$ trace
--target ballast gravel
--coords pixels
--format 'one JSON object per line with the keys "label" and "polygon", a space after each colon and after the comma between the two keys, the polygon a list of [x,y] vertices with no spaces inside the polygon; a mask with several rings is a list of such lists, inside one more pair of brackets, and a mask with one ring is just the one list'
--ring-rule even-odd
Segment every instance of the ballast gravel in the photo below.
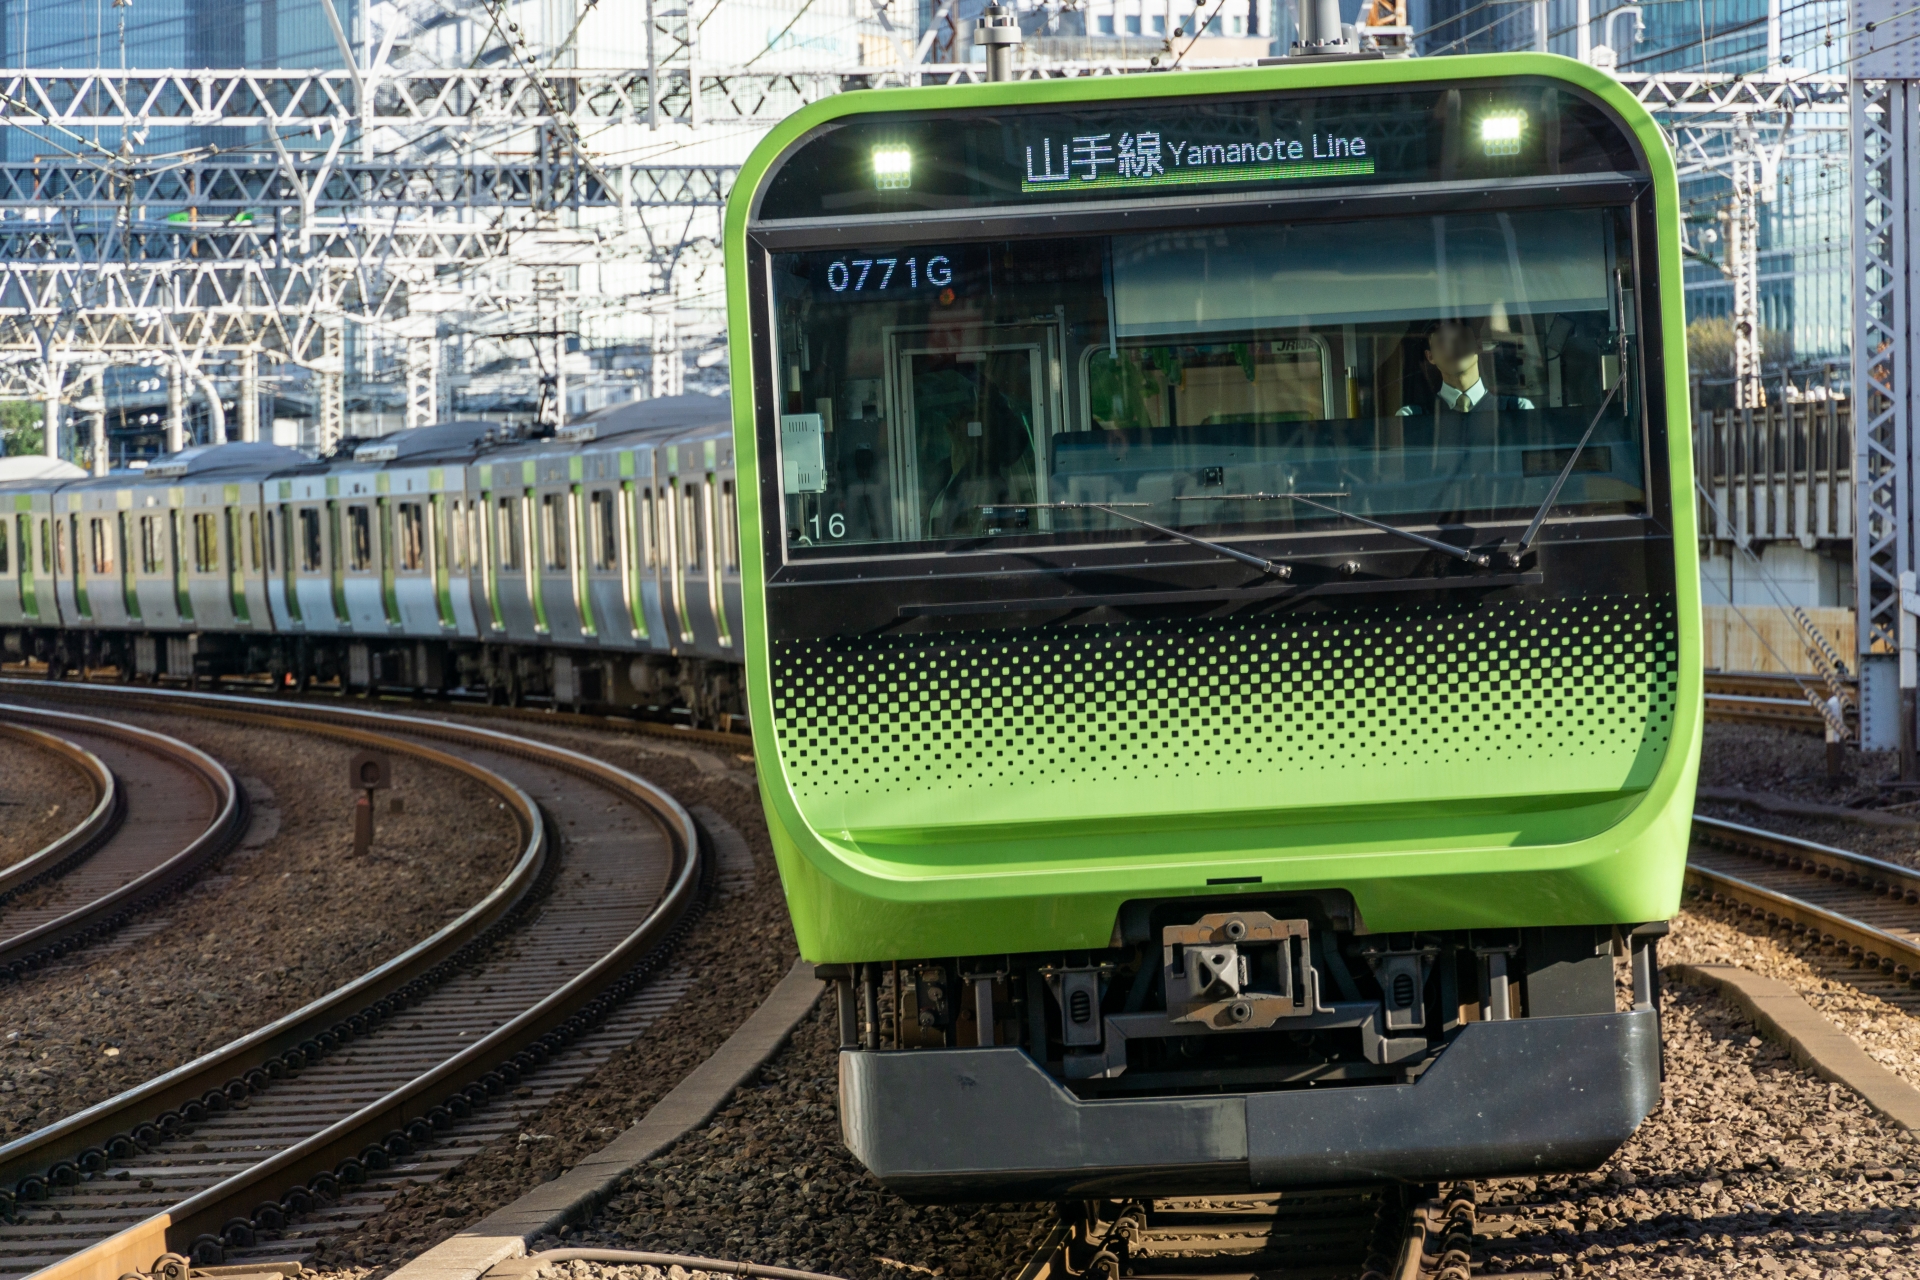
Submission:
{"label": "ballast gravel", "polygon": [[0,1140],[17,1137],[178,1065],[290,1010],[366,971],[429,934],[479,898],[504,875],[522,848],[517,824],[489,791],[467,777],[402,757],[394,760],[394,789],[383,794],[370,857],[351,859],[351,795],[345,785],[350,748],[311,735],[227,725],[192,718],[124,715],[126,719],[189,741],[223,762],[247,788],[254,808],[247,835],[190,889],[113,938],[0,989]]}
{"label": "ballast gravel", "polygon": [[1840,818],[1804,816],[1763,811],[1751,806],[1704,798],[1696,807],[1700,813],[1913,866],[1920,866],[1920,799],[1882,789],[1878,784],[1894,781],[1898,774],[1897,751],[1863,752],[1847,747],[1843,756],[1845,781],[1835,788],[1826,781],[1826,744],[1819,735],[1768,726],[1710,721],[1705,725],[1699,786],[1704,789],[1735,789],[1774,799],[1812,805],[1875,810],[1916,820],[1911,828],[1869,825]]}
{"label": "ballast gravel", "polygon": [[0,868],[8,867],[44,848],[84,820],[95,804],[91,784],[71,763],[51,753],[10,737],[0,737]]}
{"label": "ballast gravel", "polygon": [[667,970],[687,970],[696,976],[685,995],[632,1044],[610,1056],[605,1065],[526,1120],[520,1129],[469,1158],[437,1182],[422,1181],[388,1201],[383,1211],[353,1232],[323,1238],[309,1263],[339,1279],[396,1266],[605,1146],[722,1044],[787,972],[797,954],[752,775],[737,757],[688,745],[639,739],[615,732],[552,730],[515,721],[511,731],[587,752],[662,787],[687,807],[709,806],[743,835],[756,860],[752,889],[716,899],[681,944]]}
{"label": "ballast gravel", "polygon": [[[1663,1002],[1668,1072],[1661,1103],[1617,1156],[1595,1174],[1483,1182],[1476,1275],[1920,1277],[1920,1142],[1879,1119],[1857,1097],[1802,1070],[1716,994],[1669,981]],[[855,1280],[1011,1277],[1051,1218],[1050,1205],[911,1207],[885,1193],[841,1147],[834,1095],[834,1021],[824,1002],[788,1045],[711,1123],[635,1173],[591,1221],[534,1244],[535,1250],[576,1245],[699,1254],[821,1271]],[[453,1180],[414,1189],[333,1253],[333,1280],[372,1280],[610,1139],[584,1124],[597,1116],[628,1122],[720,1041],[756,998],[741,992],[735,1009],[708,1028],[693,996],[602,1072],[527,1125],[557,1142],[495,1149],[467,1163]],[[1663,961],[1737,963],[1787,982],[1894,1070],[1920,1085],[1920,1020],[1854,984],[1840,963],[1705,907],[1683,911],[1662,951]],[[601,738],[603,754],[727,814],[765,857],[765,838],[749,773],[723,758],[680,747],[677,760]],[[1825,761],[1819,739],[1747,726],[1709,725],[1709,761],[1739,761],[1718,773],[1719,785],[1772,786],[1787,794]],[[549,1270],[558,1280],[706,1280],[677,1271],[569,1262]],[[1829,823],[1807,837],[1858,849],[1874,829]],[[655,1076],[651,1096],[614,1072]],[[1739,820],[1785,830],[1778,817],[1741,814]],[[766,894],[764,908],[785,924],[776,894]],[[1804,798],[1834,804],[1816,780]],[[698,1052],[677,1052],[685,1034],[700,1037]],[[581,746],[578,734],[541,734]]]}
{"label": "ballast gravel", "polygon": [[[1566,1276],[1876,1276],[1895,1280],[1920,1275],[1920,1141],[1877,1117],[1857,1096],[1798,1067],[1781,1047],[1762,1039],[1736,1009],[1714,993],[1670,980],[1662,1008],[1667,1077],[1661,1103],[1624,1148],[1595,1175],[1492,1181],[1480,1184],[1482,1238],[1475,1254],[1484,1275],[1517,1272]],[[1786,981],[1851,1032],[1871,1016],[1870,1053],[1920,1046],[1920,1026],[1905,1012],[1845,987],[1765,934],[1755,934],[1716,914],[1689,909],[1680,915],[1662,949],[1662,962],[1735,963]]]}
{"label": "ballast gravel", "polygon": [[[1028,1248],[1029,1229],[1052,1216],[1051,1206],[933,1209],[911,1207],[879,1188],[841,1145],[835,1096],[836,1031],[824,1001],[785,1049],[706,1126],[654,1161],[594,1222],[534,1247],[582,1244],[728,1257],[819,1270],[859,1280],[927,1275],[991,1277]],[[700,746],[586,730],[530,728],[514,730],[591,753],[663,786],[685,805],[709,805],[745,836],[757,862],[755,889],[717,903],[689,937],[682,959],[700,978],[674,1009],[604,1067],[526,1122],[521,1132],[486,1149],[441,1180],[410,1187],[356,1233],[327,1240],[310,1262],[330,1280],[379,1280],[398,1266],[606,1144],[717,1048],[788,970],[796,953],[753,776],[744,758]],[[641,1280],[644,1268],[607,1269]]]}

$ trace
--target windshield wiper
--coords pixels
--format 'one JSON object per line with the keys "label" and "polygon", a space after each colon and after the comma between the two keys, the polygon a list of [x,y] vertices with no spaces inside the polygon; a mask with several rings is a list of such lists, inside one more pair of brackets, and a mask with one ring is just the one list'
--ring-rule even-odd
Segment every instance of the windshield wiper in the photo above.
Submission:
{"label": "windshield wiper", "polygon": [[1282,580],[1291,579],[1292,568],[1235,549],[1216,542],[1163,526],[1116,509],[1122,507],[1143,508],[1152,505],[1147,503],[1056,502],[1052,503],[1000,503],[981,507],[983,517],[990,518],[1000,510],[1098,510],[1164,535],[1198,546],[1247,565]]}
{"label": "windshield wiper", "polygon": [[1213,495],[1184,495],[1176,497],[1174,501],[1294,501],[1393,535],[1459,559],[1474,566],[1484,568],[1490,565],[1489,557],[1406,529],[1352,513],[1314,500],[1318,498],[1341,498],[1349,496],[1345,491],[1317,494],[1281,493],[1260,493]]}
{"label": "windshield wiper", "polygon": [[1626,365],[1623,359],[1621,373],[1609,389],[1598,410],[1569,457],[1509,558],[1516,567],[1536,536],[1604,414],[1626,380]]}

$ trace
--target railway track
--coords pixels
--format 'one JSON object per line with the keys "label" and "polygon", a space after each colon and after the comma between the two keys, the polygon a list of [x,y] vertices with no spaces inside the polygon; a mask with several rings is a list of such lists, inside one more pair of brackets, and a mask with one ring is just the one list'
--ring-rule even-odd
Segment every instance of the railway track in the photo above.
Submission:
{"label": "railway track", "polygon": [[485,898],[424,942],[315,1002],[194,1061],[0,1149],[0,1278],[54,1267],[53,1276],[113,1278],[174,1252],[202,1266],[305,1254],[318,1237],[356,1227],[406,1182],[435,1175],[501,1134],[636,1033],[685,983],[670,973],[631,1000],[642,981],[670,965],[670,944],[691,920],[713,863],[692,816],[656,787],[585,755],[474,726],[354,710],[211,695],[39,684],[31,692],[113,708],[209,717],[381,746],[463,772],[492,789],[520,825],[525,847],[514,867]]}
{"label": "railway track", "polygon": [[1695,816],[1687,866],[1687,891],[1798,936],[1809,937],[1846,955],[1869,972],[1863,985],[1909,1002],[1920,983],[1920,872],[1859,854],[1718,819]]}
{"label": "railway track", "polygon": [[0,978],[20,980],[30,972],[127,925],[192,880],[210,862],[225,853],[246,827],[246,795],[222,765],[194,747],[162,734],[93,717],[52,710],[0,705],[0,725],[70,759],[95,781],[96,805],[82,822],[54,843],[0,873]]}
{"label": "railway track", "polygon": [[1807,700],[1805,690],[1811,689],[1824,695],[1825,687],[1818,677],[1765,673],[1710,673],[1705,675],[1705,710],[1709,719],[1733,722],[1763,724],[1820,734],[1826,730],[1821,713]]}
{"label": "railway track", "polygon": [[1063,1217],[1018,1275],[1017,1280],[1242,1280],[1273,1274],[1330,1280],[1469,1280],[1475,1213],[1472,1186],[1459,1183],[1442,1196],[1440,1188],[1366,1187],[1227,1197],[1087,1202],[1063,1207]]}
{"label": "railway track", "polygon": [[[425,714],[441,714],[451,710],[470,717],[550,726],[560,725],[650,737],[750,753],[754,744],[743,717],[729,717],[739,728],[730,730],[697,728],[673,719],[567,710],[557,703],[514,706],[491,703],[480,695],[457,692],[444,694],[410,693],[394,688],[356,692],[341,686],[315,686],[302,691],[283,684],[277,688],[266,676],[225,677],[219,686],[227,692],[323,706],[349,704],[406,709]],[[46,677],[46,664],[35,662],[0,663],[0,671],[22,680]],[[61,679],[110,687],[122,687],[126,682],[117,676],[83,673]]]}

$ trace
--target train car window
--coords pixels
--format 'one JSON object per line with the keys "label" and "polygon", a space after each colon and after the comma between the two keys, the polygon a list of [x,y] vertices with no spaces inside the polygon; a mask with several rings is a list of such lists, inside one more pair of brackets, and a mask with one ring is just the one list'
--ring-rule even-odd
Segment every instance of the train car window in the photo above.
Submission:
{"label": "train car window", "polygon": [[737,500],[734,480],[725,478],[720,484],[721,502],[720,521],[717,534],[722,552],[722,563],[727,570],[738,570],[740,565]]}
{"label": "train car window", "polygon": [[247,532],[248,566],[251,572],[259,572],[262,566],[263,555],[259,512],[249,511],[247,515]]}
{"label": "train car window", "polygon": [[52,537],[50,521],[43,517],[39,522],[39,549],[40,571],[44,574],[52,573]]}
{"label": "train car window", "polygon": [[397,507],[400,560],[399,567],[403,570],[420,570],[426,566],[426,538],[424,508],[419,502],[401,502]]}
{"label": "train car window", "polygon": [[499,568],[518,571],[523,565],[523,536],[518,511],[518,499],[511,497],[503,497],[498,500],[496,511],[495,544],[498,550]]}
{"label": "train car window", "polygon": [[687,483],[682,488],[679,527],[682,532],[685,568],[697,571],[703,567],[705,543],[702,518],[700,486],[693,483]]}
{"label": "train car window", "polygon": [[[1624,207],[1387,217],[1351,222],[1249,225],[1081,238],[902,247],[885,258],[833,250],[776,254],[772,266],[782,413],[761,449],[783,492],[788,545],[803,557],[985,537],[1129,540],[1154,536],[1099,508],[1043,509],[1038,504],[1130,504],[1144,520],[1198,532],[1313,531],[1339,526],[1347,513],[1378,520],[1462,523],[1529,517],[1555,482],[1571,450],[1600,415],[1555,510],[1564,515],[1633,515],[1647,510],[1631,218]],[[1340,494],[1326,511],[1263,496],[1288,492]]]}
{"label": "train car window", "polygon": [[91,569],[93,573],[100,575],[110,574],[114,567],[113,552],[105,522],[100,518],[96,517],[89,520],[89,547],[91,555]]}
{"label": "train car window", "polygon": [[655,493],[652,487],[645,487],[642,492],[642,512],[644,565],[649,569],[656,568],[659,563],[657,548],[661,546],[659,517]]}
{"label": "train car window", "polygon": [[366,571],[373,567],[373,533],[370,509],[364,505],[349,505],[348,510],[349,531],[348,544],[349,568],[358,571]]}
{"label": "train car window", "polygon": [[52,529],[56,571],[63,576],[68,572],[68,550],[66,529],[65,531],[56,520]]}
{"label": "train car window", "polygon": [[193,515],[193,537],[194,567],[197,572],[211,572],[217,570],[219,554],[215,522],[211,513],[201,512]]}
{"label": "train car window", "polygon": [[558,494],[544,494],[541,499],[541,534],[544,565],[549,570],[565,570],[568,566],[568,534],[565,507]]}
{"label": "train car window", "polygon": [[300,559],[301,572],[320,572],[324,567],[324,558],[321,514],[317,507],[303,507],[298,512]]}
{"label": "train car window", "polygon": [[596,490],[590,494],[590,544],[592,551],[592,568],[599,570],[616,569],[618,562],[618,523],[616,515],[614,492],[610,490]]}
{"label": "train car window", "polygon": [[0,573],[10,572],[9,564],[10,546],[9,548],[10,532],[6,522],[0,520]]}

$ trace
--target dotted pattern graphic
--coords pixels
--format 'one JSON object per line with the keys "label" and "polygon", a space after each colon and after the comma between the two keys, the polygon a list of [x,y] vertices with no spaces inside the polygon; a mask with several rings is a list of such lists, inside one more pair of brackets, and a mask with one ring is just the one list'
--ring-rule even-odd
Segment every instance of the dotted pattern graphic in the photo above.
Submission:
{"label": "dotted pattern graphic", "polygon": [[1304,783],[1288,804],[1343,803],[1346,781],[1365,788],[1360,799],[1458,794],[1464,766],[1479,795],[1606,789],[1649,783],[1671,735],[1679,663],[1672,598],[1612,596],[1470,605],[1390,605],[1279,619],[1182,621],[1176,624],[932,633],[775,643],[772,688],[778,746],[797,801],[836,799],[845,818],[870,809],[859,797],[950,799],[969,792],[1005,795],[1082,781],[1146,785],[1138,809],[1186,810],[1182,784]]}

